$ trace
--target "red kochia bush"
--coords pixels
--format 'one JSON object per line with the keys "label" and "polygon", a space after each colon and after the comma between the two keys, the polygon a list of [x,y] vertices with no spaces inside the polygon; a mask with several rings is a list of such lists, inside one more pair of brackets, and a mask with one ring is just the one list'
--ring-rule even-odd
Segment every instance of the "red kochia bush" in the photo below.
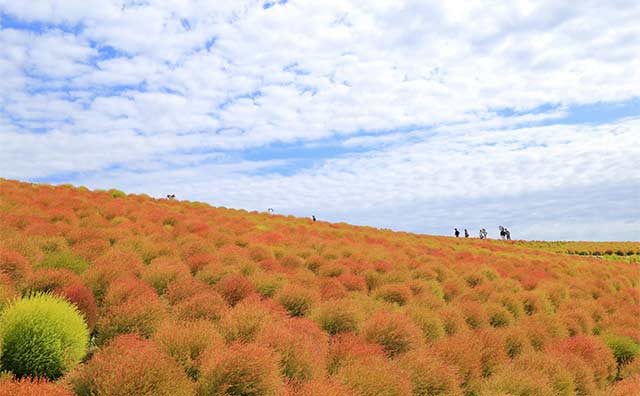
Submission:
{"label": "red kochia bush", "polygon": [[611,387],[610,392],[612,392],[607,394],[610,396],[623,396],[636,395],[640,394],[640,376],[636,376],[631,378],[625,379],[617,383]]}
{"label": "red kochia bush", "polygon": [[443,338],[437,341],[434,346],[434,351],[439,359],[456,368],[460,374],[465,386],[475,386],[482,377],[487,377],[494,373],[497,367],[505,363],[508,358],[504,346],[504,342],[495,330],[489,331],[481,331],[467,332],[448,337]]}
{"label": "red kochia bush", "polygon": [[135,277],[140,275],[144,269],[144,265],[140,256],[135,253],[127,251],[114,250],[108,252],[96,260],[95,263],[84,272],[83,277],[87,286],[92,289],[98,305],[101,305],[104,296],[108,288],[113,281],[119,278],[126,277]]}
{"label": "red kochia bush", "polygon": [[211,395],[220,396],[228,395],[243,396],[280,396],[283,392],[283,384],[280,374],[277,355],[271,349],[250,343],[248,344],[233,344],[226,351],[221,351],[217,348],[213,348],[205,352],[202,362],[202,369],[198,385],[198,394],[207,396]]}
{"label": "red kochia bush", "polygon": [[205,319],[215,321],[219,320],[230,310],[225,301],[219,294],[212,290],[205,290],[189,297],[173,306],[173,312],[176,319],[183,320],[190,320]]}
{"label": "red kochia bush", "polygon": [[120,335],[104,348],[98,351],[88,363],[70,375],[70,381],[78,396],[90,396],[94,395],[109,396],[134,395],[139,396],[189,396],[193,394],[191,383],[181,367],[169,356],[162,352],[154,342],[142,339],[136,335]]}
{"label": "red kochia bush", "polygon": [[616,371],[616,362],[611,351],[607,346],[602,339],[592,336],[585,336],[581,335],[555,342],[547,347],[547,352],[554,352],[566,355],[572,354],[583,360],[592,370],[596,384],[601,387],[607,382],[614,378]]}
{"label": "red kochia bush", "polygon": [[214,323],[204,320],[183,323],[168,321],[162,324],[154,336],[154,339],[162,351],[174,358],[183,368],[188,375],[195,380],[199,377],[200,367],[200,357],[206,349],[216,348],[222,351],[224,347],[224,339],[217,331]]}
{"label": "red kochia bush", "polygon": [[223,297],[232,307],[255,291],[255,285],[247,278],[241,275],[228,275],[220,280],[216,285],[216,289]]}
{"label": "red kochia bush", "polygon": [[4,249],[0,246],[0,273],[6,273],[15,284],[19,285],[28,278],[31,272],[31,267],[27,259],[19,253],[14,251]]}
{"label": "red kochia bush", "polygon": [[185,257],[185,262],[190,269],[191,273],[195,274],[206,266],[213,263],[217,263],[219,260],[216,256],[210,253],[204,252],[199,252]]}
{"label": "red kochia bush", "polygon": [[401,306],[406,304],[410,299],[412,294],[410,289],[408,286],[401,284],[387,284],[382,286],[376,290],[375,297],[384,301],[397,304]]}
{"label": "red kochia bush", "polygon": [[404,354],[399,362],[401,366],[409,372],[412,384],[414,396],[455,396],[462,395],[462,391],[460,387],[462,381],[456,369],[448,365],[434,355],[431,350],[421,349]]}
{"label": "red kochia bush", "polygon": [[282,373],[291,383],[300,384],[312,378],[320,378],[324,375],[326,367],[328,344],[328,336],[324,334],[315,322],[307,319],[295,318],[278,323],[272,323],[262,330],[257,338],[257,343],[267,346],[279,353],[279,361]]}
{"label": "red kochia bush", "polygon": [[389,312],[380,312],[366,321],[362,329],[362,336],[369,342],[377,344],[382,346],[390,358],[413,349],[422,344],[422,331],[407,317],[403,315]]}
{"label": "red kochia bush", "polygon": [[137,333],[145,337],[151,336],[164,317],[166,312],[165,305],[150,286],[135,278],[117,280],[111,284],[104,299],[105,308],[96,326],[98,334],[97,343],[101,344],[118,334]]}
{"label": "red kochia bush", "polygon": [[305,316],[315,304],[318,299],[317,294],[302,285],[286,284],[279,292],[277,296],[277,301],[286,309],[290,316],[297,317]]}
{"label": "red kochia bush", "polygon": [[55,291],[58,294],[66,298],[67,300],[76,305],[83,314],[87,323],[89,330],[92,331],[97,321],[98,315],[98,311],[94,296],[89,288],[78,282],[75,282]]}
{"label": "red kochia bush", "polygon": [[353,333],[343,333],[335,336],[331,338],[329,351],[328,372],[333,374],[341,367],[348,362],[355,359],[365,358],[369,356],[375,356],[385,357],[384,349],[380,345],[369,343],[364,340]]}
{"label": "red kochia bush", "polygon": [[71,270],[63,268],[42,268],[33,272],[32,276],[30,276],[25,285],[25,289],[33,291],[50,292],[61,289],[71,284],[76,284],[81,283],[80,277]]}
{"label": "red kochia bush", "polygon": [[365,279],[361,276],[350,273],[344,273],[337,278],[345,287],[349,291],[367,291],[367,285]]}
{"label": "red kochia bush", "polygon": [[191,276],[186,277],[180,277],[168,285],[166,291],[166,296],[170,304],[174,305],[192,296],[201,292],[210,290],[209,285]]}
{"label": "red kochia bush", "polygon": [[0,379],[0,396],[72,396],[74,395],[72,391],[64,385],[45,381],[46,380],[33,380],[27,378],[20,380],[12,381],[8,379]]}
{"label": "red kochia bush", "polygon": [[341,282],[334,278],[323,278],[320,283],[320,293],[322,301],[332,299],[338,299],[346,297],[348,293],[346,289]]}
{"label": "red kochia bush", "polygon": [[191,275],[188,267],[181,260],[165,257],[161,257],[152,260],[150,264],[145,269],[142,274],[142,279],[153,287],[160,295],[164,294],[169,284],[177,279],[182,278],[191,277]]}
{"label": "red kochia bush", "polygon": [[257,334],[269,321],[273,319],[271,314],[265,305],[256,299],[247,299],[236,306],[223,316],[220,323],[220,328],[223,335],[228,343],[239,342],[250,342],[254,341]]}
{"label": "red kochia bush", "polygon": [[373,355],[368,357],[353,360],[348,362],[342,367],[338,371],[335,377],[341,383],[350,390],[352,395],[357,396],[373,396],[377,395],[402,396],[412,396],[412,388],[410,379],[405,371],[401,369],[395,364],[382,357]]}

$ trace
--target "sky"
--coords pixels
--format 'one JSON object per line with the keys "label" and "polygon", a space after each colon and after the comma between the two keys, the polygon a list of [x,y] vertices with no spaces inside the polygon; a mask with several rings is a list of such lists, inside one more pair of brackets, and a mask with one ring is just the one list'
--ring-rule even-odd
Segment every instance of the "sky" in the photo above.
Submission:
{"label": "sky", "polygon": [[427,234],[452,235],[454,226],[476,235],[482,226],[495,238],[499,224],[509,227],[515,239],[572,240],[640,240],[640,2],[635,0],[531,1],[330,0],[316,1],[193,0],[0,0],[0,177],[40,183],[70,183],[96,189],[116,188],[129,192],[208,202],[212,205],[296,215]]}

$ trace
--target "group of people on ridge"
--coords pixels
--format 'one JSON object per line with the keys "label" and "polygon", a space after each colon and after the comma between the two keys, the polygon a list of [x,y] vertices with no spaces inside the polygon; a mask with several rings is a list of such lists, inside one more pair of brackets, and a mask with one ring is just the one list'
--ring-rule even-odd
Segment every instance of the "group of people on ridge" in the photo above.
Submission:
{"label": "group of people on ridge", "polygon": [[[500,226],[499,227],[501,240],[511,240],[511,237],[510,232],[506,227]],[[486,239],[488,238],[488,234],[486,230],[487,229],[482,228],[479,232],[479,238],[482,239]],[[460,231],[456,228],[454,228],[454,234],[456,238],[460,237]],[[469,238],[469,233],[467,229],[464,229],[464,236],[465,238]]]}

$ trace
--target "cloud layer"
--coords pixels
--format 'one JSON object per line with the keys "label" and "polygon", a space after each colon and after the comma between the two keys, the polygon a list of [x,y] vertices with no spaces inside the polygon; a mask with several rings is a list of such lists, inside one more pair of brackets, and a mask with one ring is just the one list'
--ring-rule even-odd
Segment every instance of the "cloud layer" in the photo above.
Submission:
{"label": "cloud layer", "polygon": [[[183,198],[205,200],[214,204],[260,210],[273,206],[277,211],[421,232],[447,233],[451,227],[488,227],[503,223],[518,227],[523,238],[640,239],[639,89],[640,85],[640,6],[634,1],[597,2],[563,5],[549,1],[515,1],[500,7],[480,1],[373,1],[365,2],[333,1],[30,1],[28,8],[22,1],[0,0],[0,157],[3,161],[1,177],[50,182],[68,182],[162,195],[171,191]],[[594,112],[588,123],[577,123],[571,116],[585,104]],[[617,119],[604,119],[605,108],[626,108]]]}

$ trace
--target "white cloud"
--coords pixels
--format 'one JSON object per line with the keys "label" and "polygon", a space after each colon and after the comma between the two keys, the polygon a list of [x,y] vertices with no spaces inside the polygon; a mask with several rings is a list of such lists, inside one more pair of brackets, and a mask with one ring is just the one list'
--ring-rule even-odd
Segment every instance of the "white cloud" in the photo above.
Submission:
{"label": "white cloud", "polygon": [[[264,10],[260,1],[38,1],[0,0],[0,12],[5,15],[0,36],[0,154],[5,164],[0,177],[40,179],[68,173],[78,182],[106,187],[105,183],[160,193],[170,184],[195,198],[215,200],[229,206],[259,208],[266,202],[300,214],[309,208],[324,208],[335,216],[360,221],[380,209],[398,214],[397,226],[415,229],[407,219],[417,205],[464,196],[479,200],[496,195],[514,197],[560,189],[597,188],[600,184],[638,186],[638,119],[600,125],[552,125],[527,129],[527,123],[553,124],[577,104],[623,102],[640,95],[640,5],[633,1],[564,3],[550,1],[516,1],[500,4],[477,1],[290,1]],[[308,148],[316,144],[346,150],[376,149],[368,152],[316,158],[297,170],[295,151],[282,161],[250,161],[234,150],[257,149],[284,142]],[[510,117],[498,110],[507,108],[518,112]],[[215,188],[210,186],[211,171],[216,175]],[[269,169],[288,168],[284,175]],[[37,22],[38,29],[23,28]]]}

